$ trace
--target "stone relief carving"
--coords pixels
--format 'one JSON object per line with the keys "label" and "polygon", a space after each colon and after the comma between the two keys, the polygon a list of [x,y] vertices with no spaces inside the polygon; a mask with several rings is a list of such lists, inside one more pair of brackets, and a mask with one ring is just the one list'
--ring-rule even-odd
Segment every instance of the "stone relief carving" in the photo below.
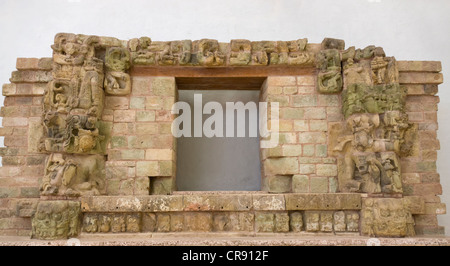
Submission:
{"label": "stone relief carving", "polygon": [[42,195],[46,196],[53,195],[61,195],[74,197],[82,195],[86,196],[103,194],[105,186],[104,175],[104,161],[103,157],[94,155],[81,157],[70,155],[65,155],[58,153],[53,153],[47,159],[45,171],[40,190]]}
{"label": "stone relief carving", "polygon": [[32,219],[32,238],[43,239],[47,240],[64,239],[75,237],[79,234],[80,226],[80,202],[72,201],[43,201],[38,204],[37,210]]}
{"label": "stone relief carving", "polygon": [[[401,178],[400,156],[410,155],[414,149],[413,145],[416,134],[417,126],[409,122],[404,110],[406,94],[398,82],[398,71],[394,57],[386,57],[382,48],[373,46],[369,46],[361,50],[351,47],[340,54],[343,62],[344,90],[342,94],[343,104],[342,108],[346,123],[346,130],[338,139],[338,144],[334,147],[335,151],[341,152],[342,157],[338,157],[338,173],[340,191],[344,192],[385,193],[403,193]],[[332,59],[320,61],[323,70],[325,66],[336,65],[338,58],[337,54]],[[330,56],[321,53],[322,57],[329,58]]]}
{"label": "stone relief carving", "polygon": [[404,205],[402,199],[392,199],[394,198],[378,199],[368,198],[363,200],[363,204],[361,226],[361,233],[364,235],[380,237],[396,237],[413,236],[415,235],[414,226],[414,220],[411,214]]}
{"label": "stone relief carving", "polygon": [[196,57],[199,64],[205,66],[219,66],[224,64],[225,60],[225,55],[220,50],[219,42],[217,40],[207,39],[203,39],[199,41],[198,40],[197,47],[197,57]]}
{"label": "stone relief carving", "polygon": [[319,93],[339,93],[342,89],[341,61],[339,50],[335,49],[328,49],[326,50],[321,50],[317,57],[317,65],[320,70],[317,79],[317,85]]}
{"label": "stone relief carving", "polygon": [[119,47],[112,47],[107,49],[105,58],[106,72],[105,80],[104,82],[105,92],[110,95],[128,95],[131,91],[131,80],[130,75],[126,72],[130,67],[130,60],[131,60],[129,51],[127,49]]}

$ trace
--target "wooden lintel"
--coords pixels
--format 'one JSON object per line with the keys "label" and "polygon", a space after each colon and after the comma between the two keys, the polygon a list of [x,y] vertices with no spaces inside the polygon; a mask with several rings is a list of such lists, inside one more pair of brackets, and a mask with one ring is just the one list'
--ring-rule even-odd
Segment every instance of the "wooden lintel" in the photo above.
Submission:
{"label": "wooden lintel", "polygon": [[319,71],[314,67],[306,67],[278,66],[256,66],[234,67],[204,67],[182,66],[134,66],[130,71],[132,76],[160,76],[183,77],[257,77],[280,76],[291,76],[314,75]]}

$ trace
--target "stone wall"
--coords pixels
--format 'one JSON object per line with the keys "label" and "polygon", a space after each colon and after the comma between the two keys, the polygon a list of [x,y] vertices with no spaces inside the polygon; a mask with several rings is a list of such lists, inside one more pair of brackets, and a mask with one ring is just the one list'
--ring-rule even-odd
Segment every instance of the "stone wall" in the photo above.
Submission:
{"label": "stone wall", "polygon": [[284,76],[282,77],[268,77],[262,88],[261,101],[278,102],[280,107],[279,114],[280,145],[273,148],[262,149],[261,156],[264,172],[263,186],[266,191],[277,193],[295,192],[300,193],[335,193],[337,189],[337,171],[336,158],[329,155],[327,143],[329,123],[342,121],[341,98],[338,94],[327,95],[318,93],[316,89],[316,76]]}
{"label": "stone wall", "polygon": [[437,150],[440,150],[440,146],[436,131],[438,130],[437,115],[439,98],[436,94],[438,93],[438,84],[443,83],[443,76],[439,73],[442,69],[440,62],[400,61],[398,65],[400,73],[400,84],[404,86],[407,92],[406,109],[410,121],[418,124],[418,146],[417,151],[411,156],[402,159],[402,180],[404,188],[404,195],[410,195],[421,196],[425,201],[425,214],[415,216],[416,232],[426,234],[444,234],[444,228],[438,225],[437,219],[436,215],[445,214],[446,210],[445,204],[441,202],[438,195],[442,195],[442,187],[440,183],[440,177],[436,170]]}
{"label": "stone wall", "polygon": [[[286,42],[253,42],[235,39],[228,44],[206,39],[198,41],[153,42],[147,37],[123,41],[112,38],[58,33],[55,39],[53,58],[19,58],[9,84],[3,85],[4,105],[1,110],[4,126],[0,129],[6,148],[1,148],[2,164],[0,171],[0,235],[30,235],[44,239],[68,238],[79,233],[112,232],[242,231],[247,232],[355,232],[363,235],[403,237],[418,234],[444,234],[444,228],[438,225],[436,215],[445,214],[446,206],[439,201],[442,190],[436,170],[437,131],[437,85],[443,82],[440,62],[414,61],[397,61],[392,57],[386,57],[382,48],[370,46],[363,49],[345,48],[344,41],[326,38],[321,44],[308,44],[306,39]],[[264,77],[260,101],[279,105],[279,120],[269,122],[269,126],[279,123],[279,144],[271,148],[261,147],[262,191],[246,193],[196,193],[176,192],[176,140],[171,133],[171,125],[175,117],[171,112],[172,105],[177,101],[177,81],[178,77]],[[52,221],[57,216],[63,220]]]}

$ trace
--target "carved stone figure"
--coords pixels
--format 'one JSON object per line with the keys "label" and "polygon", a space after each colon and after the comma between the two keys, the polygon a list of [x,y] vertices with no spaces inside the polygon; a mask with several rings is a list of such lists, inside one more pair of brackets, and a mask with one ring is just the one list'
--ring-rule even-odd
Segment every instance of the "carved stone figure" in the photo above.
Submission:
{"label": "carved stone figure", "polygon": [[[381,193],[402,193],[401,173],[398,158],[398,151],[396,142],[386,138],[383,129],[384,126],[380,119],[380,115],[363,113],[353,115],[347,119],[347,125],[352,134],[340,137],[340,143],[336,146],[335,151],[344,151],[344,156],[341,161],[338,171],[340,190],[350,192]],[[346,144],[351,143],[351,145]]]}
{"label": "carved stone figure", "polygon": [[80,227],[80,202],[72,201],[42,201],[38,204],[36,212],[32,219],[32,238],[42,239],[46,240],[65,239],[78,236]]}
{"label": "carved stone figure", "polygon": [[298,232],[302,231],[303,225],[303,218],[301,213],[299,212],[294,212],[290,214],[289,224],[290,222],[290,230],[294,232]]}
{"label": "carved stone figure", "polygon": [[320,70],[317,80],[317,85],[319,93],[336,93],[341,91],[342,89],[341,61],[339,51],[335,49],[321,50],[317,57],[317,65]]}
{"label": "carved stone figure", "polygon": [[308,65],[313,64],[315,60],[314,53],[312,53],[307,51],[307,47],[308,39],[304,38],[305,39],[300,39],[293,41],[288,41],[287,43],[289,51],[289,55],[288,62],[289,65]]}
{"label": "carved stone figure", "polygon": [[123,48],[117,47],[112,47],[107,50],[105,58],[105,64],[107,70],[104,83],[105,92],[110,95],[128,95],[131,91],[131,80],[130,75],[126,72],[130,67],[130,55],[128,50]]}
{"label": "carved stone figure", "polygon": [[362,224],[361,233],[365,235],[380,237],[396,237],[413,236],[414,234],[413,222],[411,214],[404,205],[402,199],[388,198],[375,199],[371,198],[363,199],[362,217],[361,226]]}
{"label": "carved stone figure", "polygon": [[138,39],[133,39],[129,41],[129,45],[131,53],[131,56],[133,64],[140,65],[155,65],[156,63],[156,53],[149,50],[152,42],[151,38],[147,37],[142,37]]}
{"label": "carved stone figure", "polygon": [[104,169],[104,160],[102,156],[90,155],[92,156],[81,157],[66,155],[67,156],[57,153],[52,153],[47,160],[45,172],[40,189],[42,195],[61,195],[73,197],[83,195],[99,195],[103,193],[105,185],[103,169]]}
{"label": "carved stone figure", "polygon": [[220,50],[219,48],[219,44],[217,40],[207,39],[203,39],[198,42],[197,61],[198,61],[200,65],[207,66],[219,66],[224,64],[224,60],[225,56]]}
{"label": "carved stone figure", "polygon": [[248,65],[251,59],[251,54],[252,54],[251,50],[252,48],[251,46],[251,42],[247,40],[231,40],[230,49],[231,49],[230,54],[230,65]]}
{"label": "carved stone figure", "polygon": [[305,211],[306,229],[306,231],[311,232],[315,232],[320,230],[319,222],[320,220],[320,212]]}

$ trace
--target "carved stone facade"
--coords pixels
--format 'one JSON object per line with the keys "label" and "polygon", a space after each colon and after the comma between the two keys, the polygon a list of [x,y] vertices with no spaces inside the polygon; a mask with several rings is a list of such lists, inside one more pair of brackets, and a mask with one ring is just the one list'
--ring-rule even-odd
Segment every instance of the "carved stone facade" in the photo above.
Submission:
{"label": "carved stone facade", "polygon": [[[2,201],[0,234],[31,234],[34,239],[62,239],[76,236],[80,233],[200,232],[234,232],[308,234],[351,234],[380,237],[405,237],[428,234],[443,234],[443,227],[438,225],[436,215],[445,213],[445,206],[438,196],[443,193],[435,167],[439,142],[436,138],[437,122],[437,87],[442,81],[441,62],[399,61],[387,56],[382,48],[371,45],[363,49],[346,48],[343,40],[327,38],[320,44],[311,44],[306,38],[289,41],[253,41],[237,39],[225,44],[209,39],[160,42],[144,37],[124,41],[113,38],[62,33],[55,36],[52,58],[34,59],[19,59],[9,84],[4,85],[5,104],[1,111],[6,148],[2,148],[3,165],[0,169],[0,197],[8,201]],[[271,148],[261,147],[262,191],[245,193],[177,192],[176,181],[177,145],[170,129],[176,115],[170,111],[178,98],[178,77],[214,79],[228,77],[262,77],[260,100],[280,107],[278,120],[269,122],[279,125],[279,143]]]}

